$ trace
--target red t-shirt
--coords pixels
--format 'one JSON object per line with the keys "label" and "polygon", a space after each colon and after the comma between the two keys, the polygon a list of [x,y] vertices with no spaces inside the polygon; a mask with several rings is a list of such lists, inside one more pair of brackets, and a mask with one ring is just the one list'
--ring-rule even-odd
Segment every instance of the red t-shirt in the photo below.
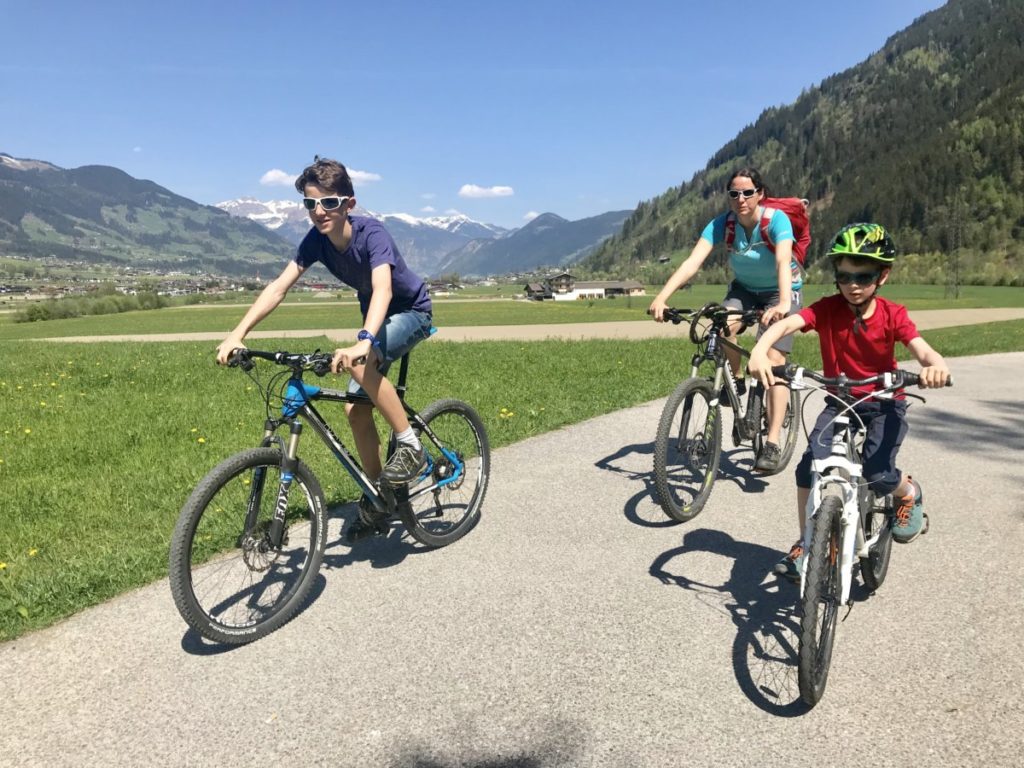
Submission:
{"label": "red t-shirt", "polygon": [[[897,363],[894,354],[895,343],[899,341],[906,345],[920,335],[904,307],[877,295],[874,311],[857,333],[853,331],[855,316],[844,298],[838,293],[821,299],[799,313],[806,323],[803,332],[814,330],[819,336],[824,375],[832,377],[843,374],[852,379],[864,378],[896,369]],[[872,390],[871,386],[853,389],[854,394],[862,395]]]}

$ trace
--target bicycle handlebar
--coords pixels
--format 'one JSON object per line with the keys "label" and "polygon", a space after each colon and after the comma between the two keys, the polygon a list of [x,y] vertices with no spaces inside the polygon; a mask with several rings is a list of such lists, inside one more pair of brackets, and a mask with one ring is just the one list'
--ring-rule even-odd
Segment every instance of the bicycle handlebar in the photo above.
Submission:
{"label": "bicycle handlebar", "polygon": [[283,351],[271,352],[246,348],[237,348],[229,355],[227,363],[228,367],[240,367],[245,371],[250,371],[254,366],[253,358],[264,359],[297,370],[310,370],[318,376],[323,376],[330,372],[330,368],[333,357],[331,354],[317,351],[313,353],[291,353]]}
{"label": "bicycle handlebar", "polygon": [[[843,375],[835,377],[827,377],[812,370],[791,363],[772,367],[773,376],[792,382],[804,378],[808,378],[825,386],[835,387],[841,391],[847,392],[855,387],[873,385],[882,385],[882,391],[893,390],[920,384],[920,376],[916,373],[898,368],[892,371],[877,374],[873,376],[860,379],[851,379]],[[945,386],[949,387],[953,386],[952,377],[948,377]]]}

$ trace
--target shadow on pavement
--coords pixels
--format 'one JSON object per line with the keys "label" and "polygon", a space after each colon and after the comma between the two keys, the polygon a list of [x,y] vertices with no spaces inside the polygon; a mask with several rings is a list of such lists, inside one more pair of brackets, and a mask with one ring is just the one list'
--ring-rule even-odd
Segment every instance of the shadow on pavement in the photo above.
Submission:
{"label": "shadow on pavement", "polygon": [[[728,614],[738,630],[732,653],[734,672],[740,688],[757,707],[776,716],[789,717],[802,715],[810,709],[800,700],[797,676],[797,651],[799,628],[797,604],[799,593],[793,584],[774,578],[769,572],[782,553],[766,547],[736,540],[725,533],[707,529],[699,529],[687,533],[681,546],[664,552],[651,565],[649,573],[663,583],[681,587],[698,595],[699,599]],[[693,552],[709,552],[733,560],[729,578],[721,585],[707,584],[688,577],[685,572],[685,555]]]}

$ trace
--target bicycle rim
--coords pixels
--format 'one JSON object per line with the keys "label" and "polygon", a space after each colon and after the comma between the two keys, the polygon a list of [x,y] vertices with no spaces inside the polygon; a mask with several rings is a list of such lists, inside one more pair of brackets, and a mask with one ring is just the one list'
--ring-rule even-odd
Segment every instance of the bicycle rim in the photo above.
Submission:
{"label": "bicycle rim", "polygon": [[877,541],[870,547],[868,557],[860,559],[861,577],[866,587],[873,592],[880,588],[886,577],[893,543],[891,530],[892,526],[892,518],[888,509],[877,508],[872,505],[873,500],[869,494],[867,501],[868,507],[864,520],[864,537],[869,540],[877,535]]}
{"label": "bicycle rim", "polygon": [[280,452],[275,449],[253,449],[224,461],[201,481],[183,509],[172,539],[170,566],[171,587],[178,610],[189,625],[206,638],[228,644],[241,644],[260,638],[287,622],[301,607],[319,568],[326,540],[326,516],[320,487],[308,469],[299,463],[286,497],[285,523],[279,542],[272,541],[273,521],[281,487]]}
{"label": "bicycle rim", "polygon": [[718,471],[721,453],[721,431],[720,408],[710,405],[714,397],[710,383],[702,379],[691,379],[682,383],[668,398],[661,417],[655,441],[654,460],[655,485],[659,502],[667,516],[678,521],[686,521],[698,514],[709,498]]}
{"label": "bicycle rim", "polygon": [[481,507],[489,481],[490,465],[489,445],[484,426],[476,412],[468,404],[455,400],[441,400],[430,404],[419,415],[429,428],[429,432],[423,431],[419,436],[429,456],[428,471],[408,488],[408,502],[399,501],[399,511],[409,535],[422,544],[433,547],[443,546],[454,542],[469,532],[479,519]]}
{"label": "bicycle rim", "polygon": [[802,699],[812,707],[819,701],[824,692],[829,672],[840,603],[841,535],[842,502],[837,496],[824,497],[816,516],[806,573],[807,580],[802,600],[801,632],[799,646],[799,686]]}

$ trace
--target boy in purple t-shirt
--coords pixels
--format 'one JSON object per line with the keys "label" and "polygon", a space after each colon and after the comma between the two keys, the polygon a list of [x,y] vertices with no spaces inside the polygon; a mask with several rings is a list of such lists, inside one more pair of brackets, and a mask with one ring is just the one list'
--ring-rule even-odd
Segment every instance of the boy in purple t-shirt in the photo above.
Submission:
{"label": "boy in purple t-shirt", "polygon": [[[768,387],[774,383],[768,349],[781,338],[799,331],[817,331],[822,354],[824,375],[832,377],[844,374],[857,380],[897,369],[894,351],[896,341],[904,344],[921,366],[920,386],[930,388],[944,386],[950,374],[944,359],[918,333],[905,308],[879,296],[877,292],[886,281],[896,257],[896,244],[881,225],[870,223],[856,223],[842,228],[833,239],[830,251],[838,293],[824,297],[804,310],[776,322],[765,331],[751,352],[748,369]],[[909,542],[922,532],[924,520],[921,488],[917,482],[896,467],[896,457],[907,431],[905,398],[890,400],[865,400],[853,407],[865,425],[864,476],[876,495],[892,494],[898,503],[892,535],[897,542]],[[808,438],[808,446],[796,470],[799,529],[803,533],[806,506],[810,495],[812,459],[826,458],[831,448],[828,442],[817,438],[836,418],[838,405],[829,402]],[[798,580],[804,547],[800,538],[774,569],[776,575]]]}
{"label": "boy in purple t-shirt", "polygon": [[[364,472],[372,479],[399,486],[416,478],[426,465],[425,453],[407,418],[395,388],[385,376],[390,365],[431,333],[432,306],[423,280],[409,270],[390,235],[379,221],[366,217],[348,215],[356,203],[352,182],[345,167],[336,161],[317,157],[294,182],[314,225],[300,245],[293,261],[262,291],[233,332],[218,346],[217,361],[225,365],[233,350],[242,347],[245,335],[282,302],[287,292],[307,268],[318,260],[342,282],[356,289],[364,322],[353,345],[335,350],[331,371],[347,371],[351,376],[349,391],[363,391],[374,403],[394,431],[398,446],[385,467],[380,464],[380,440],[373,419],[371,406],[347,405],[347,413]],[[365,498],[360,501],[360,515],[345,534],[350,542],[386,531],[387,523]]]}

